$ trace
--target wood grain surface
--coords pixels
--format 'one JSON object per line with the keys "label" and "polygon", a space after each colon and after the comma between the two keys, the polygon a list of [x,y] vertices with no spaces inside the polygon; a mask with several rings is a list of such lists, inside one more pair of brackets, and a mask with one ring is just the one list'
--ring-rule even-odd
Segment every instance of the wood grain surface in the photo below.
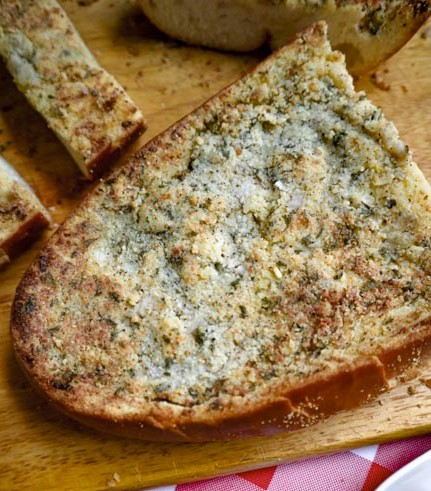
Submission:
{"label": "wood grain surface", "polygon": [[[274,464],[311,455],[421,434],[431,431],[431,368],[426,362],[412,380],[398,381],[395,388],[374,403],[354,411],[342,413],[314,427],[281,436],[220,443],[196,444],[161,444],[113,438],[83,427],[55,411],[33,392],[14,359],[9,333],[10,308],[16,286],[31,260],[50,234],[51,230],[0,274],[0,488],[7,490],[61,490],[140,489],[152,486],[183,482]],[[185,46],[161,35],[131,3],[100,0],[82,7],[77,0],[62,2],[87,43],[103,66],[117,77],[145,113],[149,126],[147,133],[129,149],[128,154],[194,108],[228,83],[234,80],[265,55],[264,51],[246,55],[227,54]],[[86,183],[65,150],[15,88],[3,64],[0,61],[0,152],[22,173],[51,211],[56,223],[60,223],[91,185]],[[414,151],[415,158],[426,175],[431,180],[431,36],[431,22],[404,49],[378,70],[377,81],[367,76],[355,83],[397,124],[402,136]]]}

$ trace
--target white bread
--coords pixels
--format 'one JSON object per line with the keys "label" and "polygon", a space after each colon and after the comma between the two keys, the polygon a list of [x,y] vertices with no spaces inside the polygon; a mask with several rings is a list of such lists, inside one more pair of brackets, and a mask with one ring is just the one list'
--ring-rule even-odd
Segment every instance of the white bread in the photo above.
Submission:
{"label": "white bread", "polygon": [[431,190],[392,123],[362,93],[356,94],[340,53],[332,51],[320,22],[245,76],[146,145],[130,162],[99,184],[63,224],[27,272],[17,290],[12,317],[12,335],[17,358],[34,385],[60,409],[80,421],[120,435],[155,440],[208,440],[272,434],[310,425],[336,412],[367,402],[389,387],[389,379],[418,360],[431,343],[430,303],[431,297]]}
{"label": "white bread", "polygon": [[47,211],[28,185],[22,178],[7,162],[1,155],[0,158],[0,267],[4,266],[15,255],[24,247],[42,230],[50,223],[50,217]]}
{"label": "white bread", "polygon": [[17,85],[32,106],[42,115],[72,156],[86,177],[91,179],[101,174],[105,166],[132,140],[144,131],[145,126],[142,114],[118,82],[97,63],[63,10],[55,0],[0,0],[0,54],[4,59]]}
{"label": "white bread", "polygon": [[273,50],[286,44],[295,33],[300,31],[317,20],[324,20],[328,23],[329,35],[332,46],[346,54],[348,67],[351,73],[358,74],[370,70],[402,47],[429,16],[431,12],[431,2],[427,0],[319,0],[185,0],[138,0],[147,17],[160,29],[171,36],[187,42],[223,50],[242,51],[254,50],[267,42]]}

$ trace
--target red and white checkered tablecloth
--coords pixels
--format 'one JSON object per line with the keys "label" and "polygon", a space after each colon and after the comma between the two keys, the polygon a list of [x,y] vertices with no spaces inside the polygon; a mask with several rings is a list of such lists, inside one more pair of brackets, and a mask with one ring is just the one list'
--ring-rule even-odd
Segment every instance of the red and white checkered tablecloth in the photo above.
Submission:
{"label": "red and white checkered tablecloth", "polygon": [[431,449],[431,435],[395,442],[370,446],[335,454],[317,457],[267,468],[193,483],[156,488],[152,491],[200,491],[352,491],[373,491],[382,482],[393,473],[420,455]]}

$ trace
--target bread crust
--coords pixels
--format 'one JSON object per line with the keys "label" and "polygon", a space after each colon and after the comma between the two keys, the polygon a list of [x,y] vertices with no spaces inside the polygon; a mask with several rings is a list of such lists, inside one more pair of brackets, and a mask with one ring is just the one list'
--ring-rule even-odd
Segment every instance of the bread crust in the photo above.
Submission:
{"label": "bread crust", "polygon": [[92,179],[98,177],[111,161],[132,141],[147,129],[141,112],[118,82],[97,63],[64,11],[55,0],[35,1],[29,0],[0,1],[0,54],[4,59],[17,85],[29,102],[44,118],[74,159],[86,177]]}
{"label": "bread crust", "polygon": [[[175,143],[190,126],[197,124],[212,105],[236,89],[234,84],[211,99],[194,113],[186,117],[150,142],[124,167],[117,170],[97,187],[75,210],[28,270],[18,288],[12,310],[11,332],[18,360],[34,386],[58,408],[84,424],[121,436],[164,441],[205,441],[274,434],[308,426],[339,411],[349,409],[368,402],[388,388],[388,380],[420,360],[421,356],[428,353],[431,343],[431,323],[429,319],[419,320],[394,341],[387,341],[385,348],[373,356],[366,354],[340,366],[335,371],[328,365],[293,386],[287,380],[263,386],[256,393],[233,396],[227,399],[214,399],[211,404],[198,404],[187,407],[160,400],[140,404],[126,412],[92,401],[90,397],[84,401],[86,394],[70,387],[67,382],[57,383],[45,369],[43,350],[38,347],[47,337],[43,311],[49,302],[49,287],[53,277],[60,276],[66,282],[70,270],[82,268],[80,251],[73,248],[87,239],[86,230],[92,226],[83,217],[95,197],[112,192],[114,199],[122,199],[108,186],[120,180],[128,183],[138,178],[143,165],[162,165],[165,159],[175,158],[177,150]],[[299,46],[303,42],[319,45],[325,27],[319,24],[300,36]],[[277,53],[263,63],[268,68],[277,57]]]}
{"label": "bread crust", "polygon": [[[150,418],[148,422],[128,420],[124,421],[111,419],[103,415],[98,416],[69,413],[70,416],[85,424],[114,435],[154,441],[204,442],[273,435],[305,428],[315,424],[341,411],[350,410],[370,402],[389,388],[389,379],[400,374],[413,365],[418,363],[421,356],[429,356],[431,345],[431,322],[423,326],[423,333],[413,337],[408,343],[390,348],[377,359],[369,359],[332,376],[320,377],[299,388],[285,392],[281,386],[277,394],[272,394],[257,407],[245,407],[242,413],[238,414],[238,409],[225,411],[221,419],[219,412],[212,415],[205,414],[204,421],[197,421],[194,417],[180,421],[174,427],[165,427],[170,417],[169,412],[158,414],[157,423]],[[382,360],[390,360],[387,365]]]}
{"label": "bread crust", "polygon": [[328,23],[330,40],[333,47],[345,53],[349,70],[352,74],[360,74],[369,71],[398,51],[414,34],[427,19],[431,13],[431,3],[427,0],[363,0],[312,2],[300,2],[296,0],[273,1],[267,0],[231,0],[227,2],[184,0],[180,2],[176,0],[140,0],[141,7],[151,22],[168,35],[186,42],[229,51],[252,51],[267,42],[273,50],[283,46],[293,35],[317,20],[324,20]]}

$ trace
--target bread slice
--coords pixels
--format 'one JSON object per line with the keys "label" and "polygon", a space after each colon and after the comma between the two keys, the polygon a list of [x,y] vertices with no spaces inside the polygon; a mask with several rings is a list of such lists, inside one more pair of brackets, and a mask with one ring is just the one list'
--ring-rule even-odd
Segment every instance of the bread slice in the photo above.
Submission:
{"label": "bread slice", "polygon": [[230,0],[226,1],[210,0],[138,0],[146,16],[160,29],[171,36],[187,42],[223,50],[244,51],[254,50],[267,42],[273,49],[284,45],[292,36],[314,22],[323,19],[328,23],[331,45],[345,53],[350,71],[356,74],[368,71],[397,51],[407,42],[431,13],[431,0],[331,0],[327,1],[297,0]]}
{"label": "bread slice", "polygon": [[143,132],[145,125],[141,112],[117,81],[99,65],[82,40],[66,14],[55,0],[0,0],[0,54],[4,59],[17,85],[31,104],[45,119],[50,127],[66,147],[86,177],[91,179],[100,174],[107,163],[133,139]]}
{"label": "bread slice", "polygon": [[8,263],[12,257],[18,253],[33,238],[50,223],[50,216],[39,200],[28,185],[14,169],[0,155],[0,268]]}
{"label": "bread slice", "polygon": [[101,183],[70,216],[25,275],[17,291],[13,307],[12,334],[18,359],[34,384],[62,410],[83,422],[121,435],[160,440],[208,440],[271,434],[309,425],[333,413],[369,401],[388,387],[388,380],[415,361],[430,344],[431,190],[392,123],[362,93],[356,94],[341,53],[331,51],[323,23],[317,23],[245,76],[146,145],[130,162]]}

